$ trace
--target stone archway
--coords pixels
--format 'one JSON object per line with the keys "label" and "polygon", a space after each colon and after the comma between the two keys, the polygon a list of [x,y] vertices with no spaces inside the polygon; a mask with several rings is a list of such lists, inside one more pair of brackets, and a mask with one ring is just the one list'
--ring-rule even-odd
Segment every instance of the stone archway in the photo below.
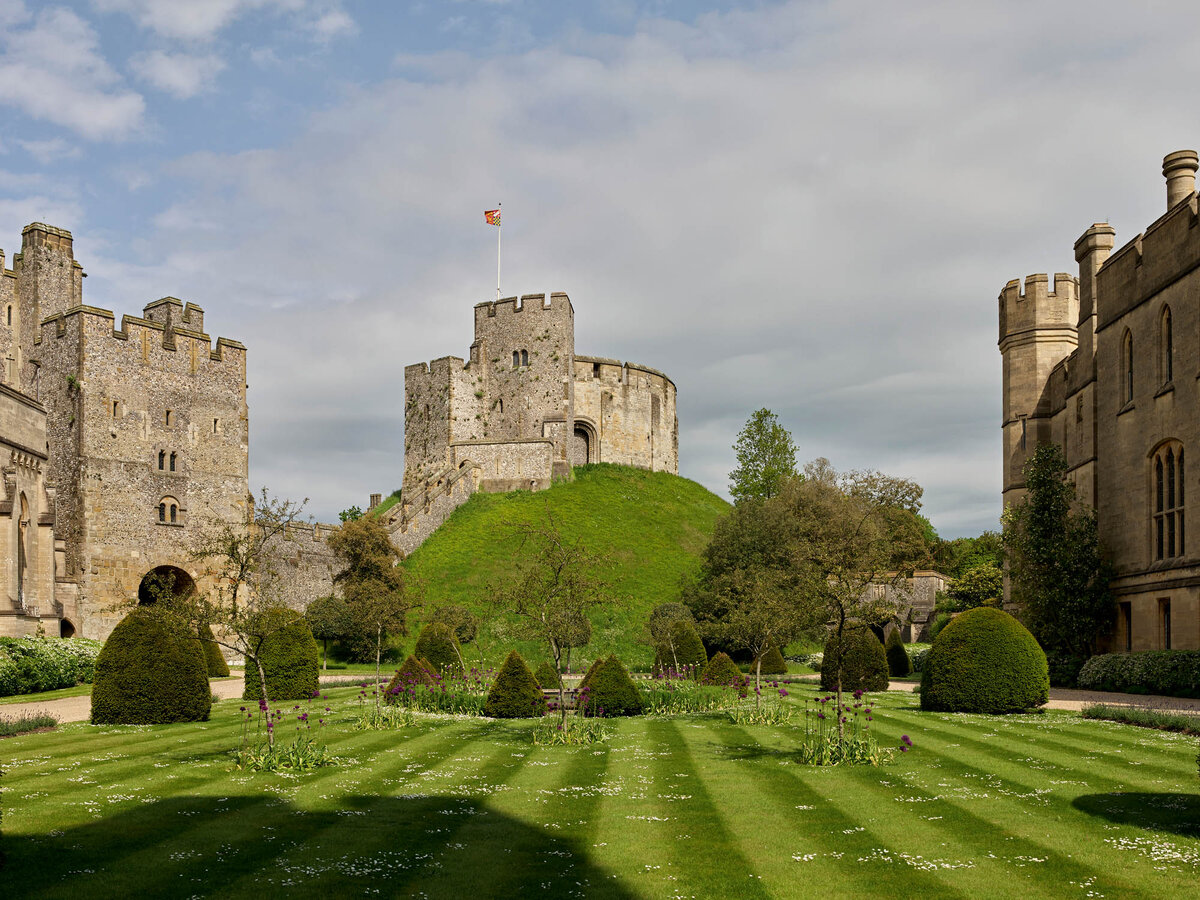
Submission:
{"label": "stone archway", "polygon": [[570,446],[570,461],[572,466],[580,466],[597,462],[599,455],[595,431],[591,423],[576,418]]}
{"label": "stone archway", "polygon": [[196,590],[195,582],[187,572],[175,566],[163,565],[150,570],[141,580],[138,591],[138,605],[146,605],[154,603],[164,592],[176,596],[184,596]]}
{"label": "stone archway", "polygon": [[60,638],[72,638],[75,636],[76,632],[75,626],[68,619],[64,618],[60,620]]}

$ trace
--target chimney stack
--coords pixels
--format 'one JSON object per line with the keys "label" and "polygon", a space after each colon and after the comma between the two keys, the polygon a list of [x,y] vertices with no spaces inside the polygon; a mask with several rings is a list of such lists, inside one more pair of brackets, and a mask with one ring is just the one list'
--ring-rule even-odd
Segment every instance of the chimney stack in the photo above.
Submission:
{"label": "chimney stack", "polygon": [[1181,150],[1168,154],[1163,161],[1163,171],[1167,184],[1167,202],[1168,210],[1189,197],[1195,192],[1195,174],[1200,165],[1200,158],[1195,150]]}

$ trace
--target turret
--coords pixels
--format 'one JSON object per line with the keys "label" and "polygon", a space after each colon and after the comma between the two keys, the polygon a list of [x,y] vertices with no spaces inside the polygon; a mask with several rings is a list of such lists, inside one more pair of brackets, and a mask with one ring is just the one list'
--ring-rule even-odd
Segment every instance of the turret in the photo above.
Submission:
{"label": "turret", "polygon": [[1164,158],[1162,170],[1167,183],[1167,209],[1169,210],[1195,193],[1195,174],[1200,165],[1200,158],[1195,150],[1179,150],[1169,154]]}
{"label": "turret", "polygon": [[70,231],[41,223],[32,223],[24,228],[22,234],[22,252],[13,260],[24,321],[36,329],[43,319],[65,311],[82,303],[82,267],[73,258],[73,239]]}
{"label": "turret", "polygon": [[1047,385],[1053,368],[1074,351],[1078,345],[1079,283],[1068,273],[1056,273],[1052,290],[1046,273],[1026,276],[1023,292],[1020,280],[1010,280],[999,296],[999,346],[1003,360],[1003,430],[1005,503],[1011,502],[1010,491],[1023,489],[1022,470],[1026,459],[1038,442],[1049,438],[1050,397]]}

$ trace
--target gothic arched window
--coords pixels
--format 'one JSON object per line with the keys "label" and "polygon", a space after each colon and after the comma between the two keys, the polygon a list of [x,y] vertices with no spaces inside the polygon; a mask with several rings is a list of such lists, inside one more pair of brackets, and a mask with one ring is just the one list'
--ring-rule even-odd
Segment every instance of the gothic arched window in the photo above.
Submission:
{"label": "gothic arched window", "polygon": [[1164,443],[1153,455],[1152,474],[1153,482],[1152,505],[1152,526],[1154,558],[1160,560],[1183,556],[1185,549],[1185,473],[1183,448],[1177,441]]}
{"label": "gothic arched window", "polygon": [[1170,384],[1173,380],[1173,342],[1171,310],[1169,306],[1164,306],[1160,318],[1159,338],[1160,362],[1160,376],[1163,386]]}
{"label": "gothic arched window", "polygon": [[1127,329],[1122,339],[1122,405],[1131,403],[1133,399],[1133,387],[1134,367],[1133,346],[1132,335]]}

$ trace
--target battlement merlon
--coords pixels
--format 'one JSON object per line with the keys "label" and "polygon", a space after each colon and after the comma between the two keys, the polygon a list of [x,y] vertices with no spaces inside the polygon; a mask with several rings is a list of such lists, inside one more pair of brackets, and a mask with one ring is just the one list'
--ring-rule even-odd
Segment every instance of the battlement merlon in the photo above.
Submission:
{"label": "battlement merlon", "polygon": [[[68,320],[77,316],[99,318],[115,323],[115,315],[111,310],[79,304],[63,312],[43,318],[41,322],[43,337],[61,338],[68,332]],[[245,354],[247,348],[240,341],[218,336],[214,345],[209,334],[185,328],[173,328],[172,334],[178,337],[189,338],[205,345],[210,360],[224,361],[226,348]],[[112,338],[121,341],[128,341],[134,329],[143,328],[159,332],[163,335],[161,345],[167,349],[174,350],[178,347],[167,339],[168,327],[162,323],[134,316],[123,315],[120,330],[110,323]]]}
{"label": "battlement merlon", "polygon": [[177,298],[168,296],[146,305],[143,316],[145,319],[176,327],[185,326],[191,331],[204,333],[204,309],[190,302],[185,303]]}
{"label": "battlement merlon", "polygon": [[1032,338],[1039,332],[1053,333],[1057,339],[1076,334],[1079,315],[1079,280],[1068,273],[1056,273],[1052,290],[1047,273],[1036,273],[1026,276],[1023,290],[1019,278],[1009,281],[999,295],[999,341],[1002,351],[1007,343],[1015,339]]}
{"label": "battlement merlon", "polygon": [[[640,364],[631,362],[626,362],[611,358],[591,356],[585,356],[576,354],[573,359],[578,366],[599,366],[603,368],[613,368],[621,371],[630,370],[643,372],[660,378],[675,387],[674,381],[665,373],[660,370]],[[574,379],[581,380],[577,371]]]}
{"label": "battlement merlon", "polygon": [[1095,223],[1084,232],[1074,245],[1074,257],[1079,266],[1079,322],[1080,327],[1095,313],[1095,281],[1097,272],[1110,256],[1115,243],[1115,229],[1107,223]]}
{"label": "battlement merlon", "polygon": [[573,308],[568,295],[563,292],[551,292],[548,297],[545,293],[528,294],[503,298],[499,300],[480,303],[474,306],[475,329],[476,339],[480,338],[480,328],[487,320],[531,312],[552,311],[560,313],[564,312],[573,319]]}

